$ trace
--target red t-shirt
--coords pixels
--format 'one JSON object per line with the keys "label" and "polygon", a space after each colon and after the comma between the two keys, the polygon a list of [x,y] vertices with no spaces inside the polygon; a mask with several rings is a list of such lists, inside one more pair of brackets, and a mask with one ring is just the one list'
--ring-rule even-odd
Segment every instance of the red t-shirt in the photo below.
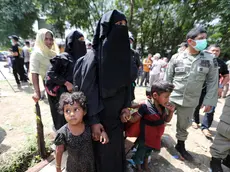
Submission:
{"label": "red t-shirt", "polygon": [[164,107],[162,107],[162,110],[163,114],[160,114],[157,109],[152,103],[148,101],[146,104],[142,104],[138,111],[138,113],[142,116],[140,124],[141,125],[139,126],[144,125],[144,131],[141,130],[140,135],[140,139],[144,139],[145,145],[152,148],[159,150],[160,150],[161,146],[161,138],[164,132],[165,127],[165,123],[166,111]]}

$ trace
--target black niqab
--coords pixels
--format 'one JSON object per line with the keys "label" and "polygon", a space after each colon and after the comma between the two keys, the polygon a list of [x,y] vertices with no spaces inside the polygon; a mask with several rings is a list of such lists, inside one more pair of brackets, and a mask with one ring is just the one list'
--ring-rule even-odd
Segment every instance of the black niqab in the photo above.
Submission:
{"label": "black niqab", "polygon": [[112,10],[114,11],[110,11],[103,15],[97,26],[97,27],[93,42],[93,47],[95,51],[99,64],[99,77],[100,93],[103,98],[114,96],[119,89],[123,87],[131,85],[131,67],[130,44],[129,39],[128,30],[127,26],[115,25],[115,23],[122,20],[126,20],[125,15],[120,12],[116,10]]}
{"label": "black niqab", "polygon": [[69,53],[72,57],[74,62],[78,60],[78,59],[86,54],[86,48],[85,41],[80,41],[79,38],[84,37],[83,34],[76,30],[75,30],[68,34],[67,38],[66,36],[66,41],[65,52]]}

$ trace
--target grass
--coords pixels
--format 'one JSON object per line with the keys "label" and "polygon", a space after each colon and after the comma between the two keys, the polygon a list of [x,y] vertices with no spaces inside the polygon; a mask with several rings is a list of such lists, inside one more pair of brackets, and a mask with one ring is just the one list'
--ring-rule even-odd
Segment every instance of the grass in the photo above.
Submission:
{"label": "grass", "polygon": [[[27,143],[23,146],[21,150],[16,150],[18,151],[12,154],[8,157],[6,157],[0,162],[0,166],[1,172],[25,172],[28,168],[32,167],[36,164],[41,161],[41,159],[37,152],[37,147],[36,138],[34,137],[28,139]],[[49,140],[46,140],[46,149],[49,155],[52,152],[50,146],[53,143]]]}

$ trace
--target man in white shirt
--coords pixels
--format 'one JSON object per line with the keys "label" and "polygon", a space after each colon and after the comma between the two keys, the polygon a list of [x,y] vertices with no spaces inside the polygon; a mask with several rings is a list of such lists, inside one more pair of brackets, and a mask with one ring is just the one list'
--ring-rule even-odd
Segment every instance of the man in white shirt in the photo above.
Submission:
{"label": "man in white shirt", "polygon": [[26,40],[25,45],[22,50],[23,54],[22,52],[24,60],[25,67],[26,65],[27,73],[28,73],[29,68],[30,54],[31,52],[30,47],[30,43],[31,42],[27,41]]}
{"label": "man in white shirt", "polygon": [[162,56],[158,53],[156,53],[153,57],[153,61],[150,73],[150,83],[149,81],[150,87],[151,87],[153,83],[159,80],[160,78],[161,68],[166,66],[167,64],[167,63],[159,58]]}

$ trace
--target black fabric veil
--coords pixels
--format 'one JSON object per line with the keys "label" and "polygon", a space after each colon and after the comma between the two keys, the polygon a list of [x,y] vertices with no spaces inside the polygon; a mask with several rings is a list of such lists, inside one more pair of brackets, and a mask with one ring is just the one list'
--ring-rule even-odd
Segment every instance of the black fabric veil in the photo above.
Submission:
{"label": "black fabric veil", "polygon": [[69,53],[72,57],[74,62],[78,60],[78,59],[86,54],[86,48],[85,41],[80,41],[79,39],[80,37],[84,37],[83,34],[76,30],[75,30],[71,32],[67,35],[66,39],[65,52]]}
{"label": "black fabric veil", "polygon": [[98,65],[100,94],[101,94],[102,98],[106,98],[115,95],[118,90],[123,87],[130,85],[131,81],[131,55],[129,38],[127,26],[115,25],[115,23],[122,20],[127,20],[124,14],[116,10],[107,12],[103,15],[98,24],[96,30],[94,37],[93,43],[93,47],[95,51],[95,55],[97,59],[99,66]]}

